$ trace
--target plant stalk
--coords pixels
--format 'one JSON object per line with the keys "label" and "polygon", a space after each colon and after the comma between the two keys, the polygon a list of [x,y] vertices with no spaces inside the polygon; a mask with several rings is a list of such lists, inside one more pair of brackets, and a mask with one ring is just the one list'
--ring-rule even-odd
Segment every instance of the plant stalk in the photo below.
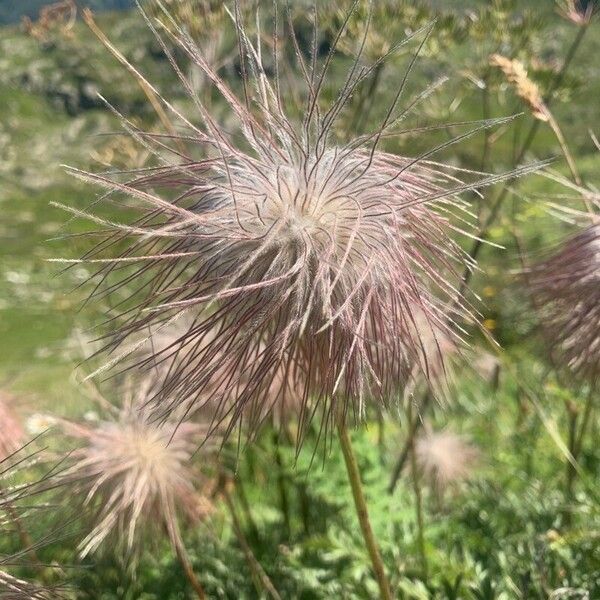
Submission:
{"label": "plant stalk", "polygon": [[238,515],[229,492],[225,488],[223,495],[232,519],[233,528],[251,573],[253,582],[259,597],[262,597],[263,592],[267,592],[273,600],[281,600],[281,597],[268,576],[254,555],[244,535]]}
{"label": "plant stalk", "polygon": [[253,543],[258,544],[260,543],[260,537],[257,525],[254,520],[246,494],[242,478],[237,478],[236,480],[235,489],[236,495],[240,502],[247,525],[250,531],[251,539]]}
{"label": "plant stalk", "polygon": [[572,511],[573,489],[577,473],[576,466],[577,457],[575,456],[576,452],[578,412],[576,405],[570,401],[566,401],[566,409],[568,417],[568,445],[569,459],[566,463],[566,477],[565,498],[567,502],[567,506],[565,512],[565,524],[568,525],[571,523]]}
{"label": "plant stalk", "polygon": [[[417,464],[415,448],[415,436],[411,434],[410,440],[411,475],[415,500],[415,506],[417,526],[417,538],[423,578],[427,579],[428,568],[425,547],[424,529],[423,506],[422,495]],[[408,418],[412,421],[412,409],[409,408]]]}
{"label": "plant stalk", "polygon": [[291,533],[291,524],[289,502],[286,485],[285,478],[284,466],[280,450],[279,441],[279,436],[276,431],[273,434],[273,440],[275,448],[275,459],[277,466],[277,484],[280,500],[280,504],[285,532],[286,537],[290,539]]}
{"label": "plant stalk", "polygon": [[582,451],[583,441],[589,425],[593,411],[594,405],[594,400],[593,387],[589,392],[586,401],[581,422],[574,449],[575,453],[576,460]]}
{"label": "plant stalk", "polygon": [[165,524],[173,549],[187,579],[199,600],[205,600],[206,596],[202,585],[194,572],[188,555],[178,530],[177,526],[173,523],[167,521]]}
{"label": "plant stalk", "polygon": [[[391,494],[393,493],[409,455],[411,446],[416,435],[423,422],[421,418],[416,418],[409,423],[409,428],[408,437],[399,455],[394,467],[388,488],[388,493]],[[429,389],[427,389],[424,394],[419,411],[421,415],[426,411],[431,401],[432,395]]]}
{"label": "plant stalk", "polygon": [[384,565],[381,556],[369,519],[368,510],[363,491],[359,470],[346,424],[340,419],[337,429],[343,455],[352,492],[357,515],[365,543],[379,587],[381,598],[385,600],[392,600],[391,589],[385,571]]}

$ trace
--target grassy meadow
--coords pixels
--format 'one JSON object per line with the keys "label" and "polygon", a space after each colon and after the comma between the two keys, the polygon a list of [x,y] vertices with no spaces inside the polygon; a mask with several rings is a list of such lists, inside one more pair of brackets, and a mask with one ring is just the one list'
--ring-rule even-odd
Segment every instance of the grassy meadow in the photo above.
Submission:
{"label": "grassy meadow", "polygon": [[[595,16],[583,23],[586,3],[506,0],[461,2],[375,1],[362,61],[372,65],[398,41],[434,21],[413,67],[410,62],[423,37],[402,47],[376,68],[349,100],[331,135],[340,143],[381,126],[403,75],[410,69],[400,107],[423,95],[397,126],[404,135],[384,136],[380,144],[386,152],[413,158],[437,145],[442,148],[430,159],[463,170],[499,175],[526,164],[548,161],[531,173],[465,194],[477,231],[485,238],[467,295],[477,312],[477,324],[464,324],[469,345],[448,360],[447,375],[435,394],[422,379],[381,411],[374,402],[350,431],[371,521],[394,598],[422,600],[600,599],[600,414],[596,384],[552,358],[553,329],[544,311],[532,303],[522,269],[537,262],[587,221],[574,213],[585,209],[582,188],[596,202],[600,185],[600,103],[600,24]],[[88,264],[61,265],[48,259],[80,257],[92,247],[94,224],[60,207],[95,212],[101,189],[70,175],[65,165],[94,173],[156,166],[154,155],[123,132],[119,118],[99,99],[98,93],[139,128],[158,133],[165,129],[145,90],[80,18],[69,27],[60,21],[32,34],[16,22],[0,27],[0,399],[19,423],[21,444],[48,429],[31,447],[46,448],[21,478],[27,480],[84,443],[86,436],[66,435],[61,419],[93,428],[105,418],[99,395],[118,408],[124,400],[115,376],[101,374],[90,383],[82,381],[104,358],[90,357],[124,293],[88,302],[95,267]],[[250,443],[235,432],[209,462],[200,449],[189,458],[203,475],[201,494],[207,509],[195,520],[176,513],[187,558],[207,598],[362,599],[382,597],[360,529],[340,447],[335,437],[323,439],[317,414],[298,452],[296,420],[267,420]],[[81,544],[98,512],[93,499],[80,509],[78,485],[66,484],[53,491],[40,516],[26,507],[17,527],[9,524],[0,544],[0,569],[42,586],[64,586],[64,590],[28,597],[169,600],[201,597],[164,527],[153,527],[153,514],[140,515],[140,549],[129,554],[111,537],[82,558]],[[173,105],[197,124],[196,108],[138,10],[94,12],[94,23]],[[235,29],[218,2],[166,2],[233,91],[243,94]],[[336,99],[368,20],[368,3],[360,0],[341,38],[321,95],[324,105]],[[184,56],[176,54],[213,117],[228,130],[237,127],[228,105]],[[317,61],[324,61],[351,2],[321,3]],[[489,59],[495,54],[519,61],[551,117],[540,118],[512,79]],[[310,62],[312,3],[296,2],[290,9],[302,54]],[[282,54],[281,73],[292,90],[303,90],[300,70],[292,47]],[[259,14],[244,12],[253,37],[259,20],[266,49],[273,7],[266,1]],[[105,218],[127,223],[130,206],[116,201],[99,209]],[[456,143],[448,144],[484,119],[516,118],[478,131]],[[23,528],[29,541],[44,540],[33,557],[9,558],[24,549]],[[287,115],[301,120],[305,109],[290,92]],[[469,253],[474,240],[458,233],[457,242]]]}

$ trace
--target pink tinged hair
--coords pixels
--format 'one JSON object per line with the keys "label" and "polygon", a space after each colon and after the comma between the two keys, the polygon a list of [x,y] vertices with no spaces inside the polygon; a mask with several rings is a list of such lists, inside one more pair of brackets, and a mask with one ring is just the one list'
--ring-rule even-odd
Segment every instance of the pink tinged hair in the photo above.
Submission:
{"label": "pink tinged hair", "polygon": [[[408,112],[397,110],[418,51],[411,61],[380,128],[342,145],[332,142],[333,127],[353,93],[374,68],[361,66],[362,44],[336,99],[323,114],[320,98],[337,45],[333,44],[318,73],[315,47],[310,65],[303,60],[289,16],[289,32],[307,89],[304,121],[297,125],[285,115],[278,74],[273,85],[264,72],[260,42],[251,44],[236,9],[234,18],[242,67],[243,101],[217,75],[186,33],[172,20],[169,35],[210,80],[237,119],[240,130],[230,134],[211,115],[196,95],[157,29],[147,20],[184,87],[191,94],[201,125],[195,125],[164,97],[159,99],[187,131],[179,140],[207,157],[184,156],[169,145],[170,138],[141,131],[123,117],[124,127],[156,157],[159,167],[103,176],[70,169],[76,176],[106,188],[104,199],[116,194],[139,215],[135,222],[121,223],[76,209],[67,209],[98,224],[104,239],[81,259],[99,266],[92,298],[119,297],[105,342],[111,357],[95,374],[115,366],[145,368],[167,360],[171,365],[152,401],[156,417],[164,419],[178,406],[211,402],[218,407],[214,427],[225,422],[230,433],[245,417],[251,423],[260,422],[266,397],[284,397],[295,386],[303,400],[302,420],[308,420],[320,409],[326,417],[337,404],[344,415],[363,416],[367,399],[385,402],[408,381],[415,363],[428,370],[416,314],[434,335],[461,342],[461,323],[473,319],[473,308],[457,290],[460,271],[475,267],[451,235],[470,226],[468,207],[461,195],[538,168],[530,165],[512,173],[488,176],[460,171],[428,160],[434,154],[499,121],[487,121],[414,159],[379,151],[379,143]],[[192,323],[175,344],[151,357],[133,361],[130,356],[147,342],[149,327],[154,334],[174,326],[183,316]],[[280,65],[279,26],[276,22],[273,52],[277,71]],[[277,373],[286,373],[285,383],[273,391]],[[432,28],[427,27],[410,37],[425,36],[419,50]],[[246,415],[256,406],[256,419]],[[463,184],[457,174],[473,180]]]}

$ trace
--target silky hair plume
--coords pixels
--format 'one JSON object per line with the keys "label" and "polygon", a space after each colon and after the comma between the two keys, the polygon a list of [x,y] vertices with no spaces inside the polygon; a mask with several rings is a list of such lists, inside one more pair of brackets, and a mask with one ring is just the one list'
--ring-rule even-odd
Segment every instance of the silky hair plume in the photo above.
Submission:
{"label": "silky hair plume", "polygon": [[433,431],[429,429],[418,438],[415,445],[415,452],[418,465],[422,472],[439,495],[443,494],[444,490],[467,480],[472,474],[479,458],[479,451],[464,438],[449,430]]}
{"label": "silky hair plume", "polygon": [[[103,410],[103,416],[99,421],[91,423],[77,422],[57,418],[57,424],[68,439],[78,443],[77,447],[72,451],[62,478],[64,488],[71,498],[77,498],[87,518],[89,531],[77,546],[82,557],[109,547],[118,549],[123,557],[135,560],[149,531],[160,533],[164,528],[175,551],[185,554],[179,526],[179,517],[183,516],[192,521],[199,521],[211,508],[208,493],[209,481],[191,461],[205,435],[202,424],[190,422],[182,423],[175,419],[161,423],[153,422],[144,404],[153,387],[152,378],[141,381],[126,380],[122,385],[120,406],[114,406],[96,389],[95,398]],[[202,456],[206,457],[209,449],[205,445]]]}
{"label": "silky hair plume", "polygon": [[555,363],[564,367],[576,378],[596,386],[600,383],[600,222],[596,216],[593,223],[571,237],[547,259],[538,263],[526,273],[532,296],[544,329],[548,334],[550,342],[549,346]]}
{"label": "silky hair plume", "polygon": [[[120,114],[125,129],[154,155],[158,166],[138,171],[96,174],[70,169],[76,176],[104,187],[107,195],[138,217],[127,224],[69,207],[71,213],[98,223],[103,240],[78,261],[98,265],[98,284],[91,296],[118,298],[105,345],[111,357],[95,374],[114,368],[154,368],[162,359],[172,364],[153,400],[156,418],[165,418],[180,405],[206,402],[206,390],[218,390],[215,427],[258,426],[265,415],[265,396],[279,372],[284,383],[269,400],[273,405],[288,392],[291,380],[301,399],[299,440],[306,425],[318,412],[326,429],[333,419],[363,419],[367,400],[383,403],[397,398],[416,364],[428,371],[420,330],[427,329],[435,340],[440,333],[461,343],[464,323],[472,320],[473,309],[457,288],[462,271],[476,267],[453,238],[472,231],[466,202],[461,195],[538,168],[530,165],[513,172],[486,176],[431,162],[432,155],[506,119],[456,124],[469,130],[412,159],[380,150],[384,139],[404,133],[397,126],[437,86],[437,82],[399,108],[408,77],[433,25],[416,31],[372,64],[362,64],[362,53],[371,22],[368,17],[360,46],[333,101],[327,105],[322,98],[339,41],[358,2],[352,5],[324,57],[318,58],[318,13],[312,10],[314,37],[308,58],[300,48],[292,17],[273,3],[272,54],[269,70],[264,65],[260,16],[256,18],[256,42],[251,41],[237,3],[230,14],[237,36],[240,58],[240,98],[212,68],[187,33],[164,11],[169,26],[157,25],[141,12],[194,104],[194,116],[186,116],[130,63],[123,63],[157,99],[183,133],[160,135],[142,131]],[[414,40],[420,40],[378,129],[339,141],[335,125],[353,94],[383,61]],[[172,44],[204,73],[229,110],[227,126],[220,123],[199,98],[177,62]],[[304,87],[301,121],[286,115],[287,97],[297,97],[298,90],[287,94],[280,71],[293,68],[280,46],[282,38],[289,38]],[[147,342],[147,332],[169,327],[182,318],[191,319],[190,327],[170,347],[149,358],[135,362],[135,350]]]}
{"label": "silky hair plume", "polygon": [[[288,429],[287,425],[297,420],[302,408],[302,400],[297,389],[297,382],[290,373],[286,373],[281,369],[274,373],[270,385],[265,390],[264,396],[247,406],[246,417],[251,428],[258,432],[262,424],[269,422],[277,429]],[[170,325],[161,329],[136,350],[134,360],[144,363],[146,367],[156,361],[151,371],[152,378],[157,381],[168,379],[172,371],[192,357],[187,357],[187,352],[193,353],[193,347],[187,346],[181,347],[180,342],[192,326],[191,319],[185,317]],[[204,389],[202,398],[179,406],[178,413],[208,425],[211,431],[218,426],[220,433],[228,428],[220,417],[219,400],[222,396],[222,388],[209,386]],[[239,381],[240,386],[246,383],[242,376]],[[177,348],[177,352],[172,352],[172,348]]]}
{"label": "silky hair plume", "polygon": [[[557,174],[549,173],[548,177],[562,186],[568,193],[562,194],[555,200],[547,201],[547,209],[557,217],[578,227],[578,231],[547,252],[545,257],[524,269],[523,276],[540,321],[546,345],[555,366],[567,372],[580,383],[586,382],[595,388],[600,382],[600,193],[594,187],[579,185]],[[600,154],[600,144],[596,136],[592,134],[592,140]],[[585,211],[573,207],[573,201],[584,204]]]}

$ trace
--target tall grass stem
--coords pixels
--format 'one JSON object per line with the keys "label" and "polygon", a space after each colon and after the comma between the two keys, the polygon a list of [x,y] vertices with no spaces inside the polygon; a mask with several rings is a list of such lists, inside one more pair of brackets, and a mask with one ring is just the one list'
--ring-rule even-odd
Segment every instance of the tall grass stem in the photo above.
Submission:
{"label": "tall grass stem", "polygon": [[354,500],[357,515],[365,543],[380,590],[381,600],[392,600],[392,595],[380,551],[371,526],[366,501],[364,495],[358,466],[347,427],[341,419],[338,424],[338,435]]}

